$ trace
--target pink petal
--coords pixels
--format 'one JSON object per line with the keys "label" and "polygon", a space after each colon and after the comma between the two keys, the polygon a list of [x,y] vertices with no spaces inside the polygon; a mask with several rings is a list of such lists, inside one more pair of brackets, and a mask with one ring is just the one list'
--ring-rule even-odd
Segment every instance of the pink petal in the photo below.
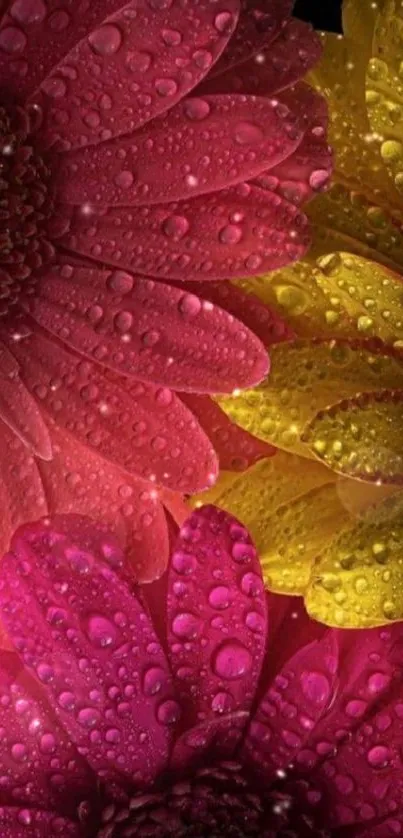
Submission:
{"label": "pink petal", "polygon": [[207,487],[213,483],[217,472],[216,456],[208,439],[197,422],[175,394],[166,388],[158,388],[150,384],[134,384],[102,371],[93,364],[65,350],[53,340],[39,333],[32,334],[19,343],[17,351],[24,381],[57,425],[64,428],[103,458],[138,476],[183,492],[188,492]]}
{"label": "pink petal", "polygon": [[49,514],[70,513],[86,515],[107,525],[118,538],[124,550],[129,572],[134,582],[142,583],[152,581],[162,575],[167,566],[169,554],[169,544],[166,518],[158,490],[154,486],[131,476],[100,457],[88,447],[84,447],[74,438],[54,426],[52,433],[54,457],[51,463],[38,465],[48,501]]}
{"label": "pink petal", "polygon": [[301,257],[310,243],[307,218],[291,204],[277,196],[245,183],[216,194],[201,196],[190,201],[144,208],[141,212],[111,208],[100,212],[91,206],[89,215],[66,205],[59,209],[69,226],[69,231],[59,239],[60,244],[73,251],[105,263],[144,274],[163,278],[186,279],[189,274],[200,280],[243,277],[273,270]]}
{"label": "pink petal", "polygon": [[2,651],[0,673],[0,727],[2,731],[0,799],[1,806],[11,800],[17,801],[24,806],[54,809],[67,814],[76,808],[90,793],[95,784],[95,779],[84,759],[80,756],[66,733],[55,718],[34,681],[15,666],[15,656]]}
{"label": "pink petal", "polygon": [[58,173],[58,198],[63,202],[81,205],[86,202],[102,205],[144,205],[192,198],[197,195],[219,190],[252,178],[265,169],[273,167],[289,156],[299,145],[303,133],[292,113],[284,115],[271,99],[233,95],[219,95],[186,99],[139,133],[121,139],[118,144],[113,140],[96,148],[87,148],[62,156]]}
{"label": "pink petal", "polygon": [[312,757],[309,769],[309,782],[321,789],[326,788],[330,804],[329,823],[337,828],[347,822],[361,822],[365,819],[385,817],[399,805],[403,791],[403,780],[401,770],[401,752],[403,745],[403,705],[401,692],[403,664],[403,635],[402,624],[395,624],[385,629],[338,632],[340,654],[339,687],[332,705],[326,716],[312,733],[309,748]]}
{"label": "pink petal", "polygon": [[11,550],[3,559],[0,604],[3,620],[12,639],[26,666],[42,684],[54,713],[80,752],[101,778],[115,781],[124,778],[132,784],[148,785],[166,765],[169,746],[169,727],[180,713],[180,707],[172,698],[172,686],[166,659],[149,620],[136,598],[112,568],[121,568],[123,556],[115,540],[104,528],[78,516],[61,516],[49,521],[20,528],[13,540]]}
{"label": "pink petal", "polygon": [[1,511],[0,526],[0,556],[8,549],[12,534],[18,526],[28,521],[34,520],[46,514],[48,510],[45,496],[38,468],[38,464],[20,440],[7,426],[0,423],[0,507]]}
{"label": "pink petal", "polygon": [[274,343],[278,343],[287,340],[292,340],[297,336],[286,321],[276,311],[265,304],[253,294],[247,293],[235,284],[229,281],[209,282],[207,287],[205,283],[190,281],[188,276],[188,281],[179,285],[196,293],[201,297],[224,309],[246,325],[260,340],[268,349]]}
{"label": "pink petal", "polygon": [[127,5],[126,0],[97,0],[97,2],[71,3],[71,0],[47,0],[42,2],[30,3],[25,0],[6,0],[5,5],[8,9],[0,23],[0,75],[5,88],[10,91],[17,90],[21,100],[31,94],[47,75],[79,41],[100,25],[105,18]]}
{"label": "pink petal", "polygon": [[322,638],[302,648],[290,659],[285,664],[275,678],[262,699],[250,725],[244,744],[243,751],[244,758],[256,768],[264,777],[266,782],[275,777],[275,772],[284,769],[298,758],[298,754],[303,753],[306,743],[310,741],[311,731],[323,715],[333,699],[336,685],[336,674],[338,659],[334,632],[327,632]]}
{"label": "pink petal", "polygon": [[215,402],[207,397],[185,394],[181,394],[181,399],[196,417],[212,443],[219,459],[220,469],[234,471],[243,471],[262,458],[273,456],[276,451],[274,447],[261,441],[233,423]]}
{"label": "pink petal", "polygon": [[81,828],[78,823],[75,823],[61,816],[56,812],[51,812],[38,809],[24,808],[20,806],[5,806],[0,808],[0,833],[3,838],[35,838],[57,838],[58,835],[62,838],[80,838],[82,834]]}
{"label": "pink petal", "polygon": [[236,68],[213,78],[208,77],[200,86],[203,93],[234,93],[251,94],[261,96],[270,96],[294,84],[305,76],[309,69],[316,64],[320,57],[322,50],[322,46],[320,38],[310,25],[295,18],[291,18],[268,48],[253,56]]}
{"label": "pink petal", "polygon": [[[236,25],[239,11],[239,0],[203,0],[196,4],[160,4],[150,3],[146,0],[135,0],[108,18],[75,46],[42,83],[33,101],[44,109],[44,119],[41,129],[42,140],[49,145],[56,145],[64,150],[105,141],[133,131],[174,105],[202,80],[223,51]],[[225,28],[220,23],[224,12],[226,23]]]}
{"label": "pink petal", "polygon": [[241,15],[235,33],[223,55],[211,72],[211,77],[218,75],[239,64],[248,60],[250,56],[255,55],[270,46],[286,24],[294,4],[294,0],[270,0],[270,4],[265,0],[241,0]]}
{"label": "pink petal", "polygon": [[168,581],[168,641],[170,661],[177,683],[177,689],[186,710],[185,725],[187,731],[202,721],[207,726],[221,718],[224,726],[227,716],[250,710],[255,693],[264,655],[266,636],[266,615],[265,598],[258,557],[246,530],[231,516],[214,506],[205,506],[195,511],[181,528],[172,556]]}
{"label": "pink petal", "polygon": [[195,764],[200,762],[204,767],[210,760],[216,763],[221,759],[232,757],[249,718],[249,712],[240,710],[232,713],[228,713],[223,717],[203,722],[186,731],[176,739],[171,755],[170,768],[182,772],[188,770],[194,770]]}
{"label": "pink petal", "polygon": [[268,369],[267,355],[260,341],[240,322],[227,312],[177,288],[119,272],[110,272],[65,266],[60,271],[47,274],[39,283],[35,297],[26,299],[26,307],[39,324],[76,350],[115,370],[138,379],[178,389],[205,393],[230,392],[236,387],[252,386],[262,380]]}
{"label": "pink petal", "polygon": [[327,143],[326,135],[328,120],[327,109],[325,99],[306,85],[301,84],[281,94],[281,101],[292,110],[298,110],[300,118],[304,118],[305,126],[305,132],[303,140],[296,150],[287,160],[272,168],[265,174],[259,175],[255,180],[256,184],[263,188],[274,190],[282,196],[298,205],[310,199],[317,193],[326,189],[329,183],[333,165],[333,157],[331,148]]}
{"label": "pink petal", "polygon": [[15,358],[4,344],[0,340],[0,418],[18,437],[32,453],[45,460],[51,459],[52,453],[48,429],[44,421],[41,413],[32,397],[25,386],[19,375],[19,366]]}
{"label": "pink petal", "polygon": [[369,823],[368,828],[363,827],[359,833],[359,838],[395,838],[403,833],[403,810],[399,808],[399,811],[395,812],[380,822],[370,825]]}

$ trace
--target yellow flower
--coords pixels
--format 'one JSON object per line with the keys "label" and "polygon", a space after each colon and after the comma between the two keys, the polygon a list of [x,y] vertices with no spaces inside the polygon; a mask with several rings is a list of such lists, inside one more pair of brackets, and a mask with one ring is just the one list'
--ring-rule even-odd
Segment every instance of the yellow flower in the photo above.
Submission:
{"label": "yellow flower", "polygon": [[358,627],[377,625],[403,619],[403,95],[403,2],[399,0],[345,0],[343,11],[344,36],[323,34],[324,56],[307,80],[328,98],[330,122],[329,139],[335,150],[335,171],[332,188],[315,199],[308,210],[314,227],[313,246],[305,260],[268,276],[242,281],[242,287],[282,314],[295,331],[296,340],[271,347],[272,368],[268,379],[255,389],[220,400],[220,404],[237,424],[283,450],[272,459],[260,462],[243,475],[224,475],[210,497],[242,519],[254,534],[261,554],[267,586],[276,592],[303,595],[311,616],[331,625]]}

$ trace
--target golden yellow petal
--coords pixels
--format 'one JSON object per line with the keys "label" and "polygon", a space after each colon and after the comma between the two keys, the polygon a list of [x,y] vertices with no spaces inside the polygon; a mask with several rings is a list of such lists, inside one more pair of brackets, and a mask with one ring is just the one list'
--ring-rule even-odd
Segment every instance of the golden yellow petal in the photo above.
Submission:
{"label": "golden yellow petal", "polygon": [[381,481],[387,483],[403,484],[403,391],[393,393],[369,394],[335,404],[327,410],[321,412],[313,419],[305,430],[303,439],[313,453],[330,468],[334,471],[367,481]]}
{"label": "golden yellow petal", "polygon": [[299,337],[331,337],[352,339],[357,338],[378,337],[388,346],[403,341],[403,283],[399,276],[382,266],[349,253],[335,252],[319,257],[317,261],[307,259],[265,276],[244,280],[240,283],[245,291],[255,294],[267,305],[275,309],[291,325]]}
{"label": "golden yellow petal", "polygon": [[344,0],[342,10],[342,21],[344,35],[356,43],[357,53],[364,60],[371,55],[375,22],[378,15],[384,4],[384,0],[348,0]]}
{"label": "golden yellow petal", "polygon": [[317,413],[344,398],[352,397],[361,392],[371,392],[380,389],[403,389],[403,361],[386,354],[374,353],[363,347],[354,348],[343,342],[331,341],[318,342],[300,340],[273,346],[271,350],[271,371],[267,379],[254,389],[241,392],[238,396],[219,398],[220,405],[233,421],[256,436],[285,450],[308,457],[313,456],[309,448],[301,439],[304,428]]}
{"label": "golden yellow petal", "polygon": [[403,493],[399,492],[374,510],[370,510],[362,521],[357,522],[351,530],[341,533],[339,537],[327,547],[313,568],[311,580],[305,599],[308,611],[313,618],[330,625],[343,627],[360,628],[380,625],[403,618]]}
{"label": "golden yellow petal", "polygon": [[239,472],[220,471],[218,479],[212,487],[206,491],[191,495],[187,501],[188,505],[192,508],[199,507],[206,504],[217,504],[222,495],[240,478]]}

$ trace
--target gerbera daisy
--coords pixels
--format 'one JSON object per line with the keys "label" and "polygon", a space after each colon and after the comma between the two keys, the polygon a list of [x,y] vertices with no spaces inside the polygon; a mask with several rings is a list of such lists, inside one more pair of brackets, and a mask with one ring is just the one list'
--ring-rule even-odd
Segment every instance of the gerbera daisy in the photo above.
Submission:
{"label": "gerbera daisy", "polygon": [[[402,484],[403,480],[403,206],[398,148],[403,136],[398,73],[403,54],[401,10],[395,2],[375,3],[347,0],[343,8],[345,35],[323,34],[324,56],[308,78],[328,100],[331,141],[335,150],[335,183],[327,194],[319,196],[308,207],[313,229],[313,244],[310,253],[295,265],[263,278],[245,280],[240,285],[283,316],[294,333],[294,340],[271,349],[271,375],[255,390],[220,402],[230,417],[256,436],[304,459],[290,473],[301,468],[309,495],[300,499],[289,484],[290,497],[267,505],[258,501],[266,469],[268,475],[272,466],[256,466],[231,494],[229,507],[241,515],[240,505],[244,504],[248,524],[255,503],[253,533],[286,518],[290,534],[282,554],[276,552],[276,540],[269,546],[268,559],[277,566],[274,574],[267,566],[267,582],[272,587],[306,595],[310,614],[334,625],[372,625],[403,618],[401,563],[403,558]],[[376,507],[357,520],[356,500],[352,519],[345,501],[345,489],[359,499],[360,514],[373,503]],[[247,511],[246,484],[251,488],[253,500]],[[316,459],[332,470],[318,468]],[[384,504],[385,494],[396,496]],[[361,481],[352,485],[347,478]],[[290,458],[285,457],[287,473]]]}
{"label": "gerbera daisy", "polygon": [[403,626],[359,632],[327,629],[309,619],[298,601],[265,594],[256,551],[244,527],[227,513],[210,506],[195,512],[182,528],[174,546],[163,594],[161,585],[148,605],[131,591],[122,574],[123,555],[115,539],[101,527],[80,516],[62,516],[20,528],[2,564],[0,603],[2,617],[17,652],[0,652],[1,791],[0,824],[2,836],[85,836],[89,838],[167,838],[171,836],[299,836],[357,836],[379,838],[400,834],[403,828],[401,743]]}
{"label": "gerbera daisy", "polygon": [[[80,0],[5,0],[0,6],[0,441],[2,516],[0,540],[4,548],[15,525],[52,510],[77,510],[117,520],[132,556],[140,543],[144,566],[135,572],[152,579],[151,553],[163,568],[167,546],[166,522],[155,484],[182,493],[204,488],[215,480],[223,441],[232,441],[225,455],[242,467],[270,450],[234,430],[205,394],[227,392],[259,382],[268,369],[267,353],[257,334],[269,335],[270,313],[238,296],[205,281],[270,270],[299,257],[309,244],[308,220],[289,198],[290,180],[297,176],[301,201],[326,185],[330,170],[330,154],[325,137],[326,109],[320,97],[299,80],[320,55],[320,42],[309,26],[291,18],[291,0],[266,3],[250,0],[202,0],[188,3],[177,0]],[[267,190],[267,171],[277,181],[277,194]],[[243,90],[243,78],[251,78],[251,95]]]}

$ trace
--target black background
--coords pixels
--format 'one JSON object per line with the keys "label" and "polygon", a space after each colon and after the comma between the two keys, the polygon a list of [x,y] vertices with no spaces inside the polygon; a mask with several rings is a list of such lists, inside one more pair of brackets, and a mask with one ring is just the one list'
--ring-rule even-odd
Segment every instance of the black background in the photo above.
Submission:
{"label": "black background", "polygon": [[293,12],[294,16],[310,22],[317,29],[324,29],[337,32],[341,32],[341,0],[296,0]]}

